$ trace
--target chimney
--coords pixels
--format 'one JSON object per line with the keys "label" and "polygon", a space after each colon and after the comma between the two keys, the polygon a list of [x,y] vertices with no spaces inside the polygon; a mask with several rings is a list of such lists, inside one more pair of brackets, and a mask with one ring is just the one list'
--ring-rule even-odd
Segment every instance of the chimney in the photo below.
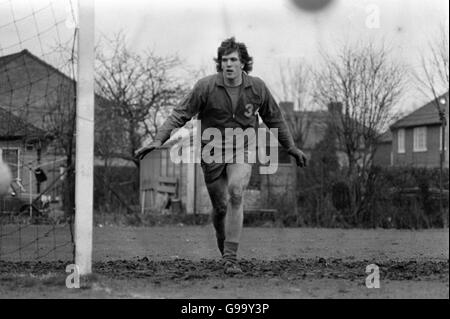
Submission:
{"label": "chimney", "polygon": [[281,110],[287,115],[292,115],[294,112],[294,104],[295,103],[291,102],[284,101],[279,103]]}
{"label": "chimney", "polygon": [[331,102],[327,105],[328,109],[328,112],[332,114],[342,114],[343,108],[343,106],[341,102]]}

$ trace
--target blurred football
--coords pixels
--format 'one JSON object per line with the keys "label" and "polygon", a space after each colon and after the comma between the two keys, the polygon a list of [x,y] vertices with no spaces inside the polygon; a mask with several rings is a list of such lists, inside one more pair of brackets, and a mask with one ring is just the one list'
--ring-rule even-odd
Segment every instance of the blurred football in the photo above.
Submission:
{"label": "blurred football", "polygon": [[334,0],[291,0],[291,1],[295,6],[301,10],[311,12],[316,12],[324,9],[330,5],[333,1]]}

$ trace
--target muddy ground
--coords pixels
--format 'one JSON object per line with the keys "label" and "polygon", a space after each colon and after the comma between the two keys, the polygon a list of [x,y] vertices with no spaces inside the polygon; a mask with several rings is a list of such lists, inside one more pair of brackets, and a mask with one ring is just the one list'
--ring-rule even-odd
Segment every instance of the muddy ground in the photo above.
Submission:
{"label": "muddy ground", "polygon": [[[37,261],[32,258],[38,248],[42,256],[51,247],[68,239],[67,231],[63,229],[51,233],[39,241],[39,248],[35,243],[25,248],[18,254],[4,255],[8,251],[13,251],[18,243],[17,233],[2,239],[1,247],[3,254],[0,260],[0,298],[7,298],[449,298],[449,229],[416,231],[402,230],[360,230],[293,228],[244,228],[239,256],[244,274],[232,277],[223,274],[211,225],[203,226],[179,226],[140,228],[108,226],[94,228],[93,276],[82,282],[82,289],[68,289],[65,285],[66,276],[65,267],[71,262],[71,248],[66,246]],[[367,289],[366,284],[366,266],[375,263],[380,269],[380,289]],[[33,226],[21,231],[20,243],[24,245],[38,234],[45,234],[48,228],[44,226]],[[3,226],[2,233],[11,233],[15,226]]]}

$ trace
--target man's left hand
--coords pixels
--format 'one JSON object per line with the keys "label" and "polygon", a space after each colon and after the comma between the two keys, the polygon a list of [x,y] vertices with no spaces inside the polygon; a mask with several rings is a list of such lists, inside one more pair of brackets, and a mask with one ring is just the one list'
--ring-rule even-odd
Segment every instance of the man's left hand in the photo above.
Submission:
{"label": "man's left hand", "polygon": [[288,150],[288,153],[295,158],[297,166],[302,167],[306,167],[308,163],[307,162],[307,158],[305,154],[299,149],[295,147],[293,148]]}

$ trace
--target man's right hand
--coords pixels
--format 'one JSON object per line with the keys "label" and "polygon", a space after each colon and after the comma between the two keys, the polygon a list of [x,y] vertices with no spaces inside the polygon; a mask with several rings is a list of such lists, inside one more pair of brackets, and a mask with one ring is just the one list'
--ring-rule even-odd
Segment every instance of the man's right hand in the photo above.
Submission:
{"label": "man's right hand", "polygon": [[289,148],[288,153],[295,158],[297,166],[302,167],[306,167],[308,163],[308,160],[306,156],[301,150],[296,147],[294,147],[290,149]]}
{"label": "man's right hand", "polygon": [[162,144],[162,142],[158,140],[152,141],[149,145],[145,146],[142,147],[135,152],[135,156],[140,160],[142,160],[145,156],[145,155],[149,153],[155,149],[159,148]]}

